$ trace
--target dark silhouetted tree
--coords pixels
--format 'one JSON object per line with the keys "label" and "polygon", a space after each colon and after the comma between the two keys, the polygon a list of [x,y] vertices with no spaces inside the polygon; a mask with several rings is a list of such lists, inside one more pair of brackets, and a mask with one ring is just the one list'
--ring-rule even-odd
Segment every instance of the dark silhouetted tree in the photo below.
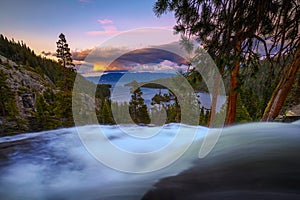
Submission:
{"label": "dark silhouetted tree", "polygon": [[9,95],[7,93],[9,89],[7,84],[6,82],[7,78],[5,74],[1,69],[0,71],[0,95],[1,93],[0,98],[1,114],[1,115],[5,117],[6,115],[6,103],[9,97]]}
{"label": "dark silhouetted tree", "polygon": [[269,101],[262,117],[262,121],[271,121],[275,119],[278,115],[282,109],[287,98],[292,89],[294,83],[296,79],[297,74],[300,68],[300,36],[299,32],[300,28],[300,4],[299,0],[286,0],[282,1],[277,1],[277,15],[272,18],[272,31],[270,34],[266,34],[265,37],[270,38],[269,42],[272,41],[272,45],[268,45],[262,38],[258,38],[263,44],[264,48],[266,52],[266,56],[272,65],[281,68],[281,78]]}
{"label": "dark silhouetted tree", "polygon": [[129,103],[129,111],[133,120],[136,124],[149,124],[150,122],[150,118],[147,110],[147,106],[144,102],[144,100],[142,97],[142,92],[139,87],[138,89],[137,89],[132,93],[131,99]]}
{"label": "dark silhouetted tree", "polygon": [[[226,118],[226,124],[230,124],[234,122],[236,115],[236,109],[239,85],[240,85],[239,73],[241,64],[246,68],[250,62],[254,62],[258,59],[257,52],[254,51],[257,46],[258,41],[256,37],[258,35],[271,33],[270,24],[272,24],[272,18],[278,14],[277,1],[260,1],[252,0],[248,1],[236,0],[201,0],[197,1],[191,0],[185,0],[181,1],[175,0],[159,0],[155,3],[154,12],[159,16],[167,12],[174,12],[177,23],[174,28],[176,32],[181,34],[188,38],[194,37],[203,43],[204,47],[213,58],[220,70],[221,74],[228,73],[230,78],[230,84],[228,92],[228,102]],[[212,108],[212,111],[216,109]],[[213,89],[217,90],[218,88]]]}
{"label": "dark silhouetted tree", "polygon": [[70,68],[75,69],[74,66],[75,66],[72,62],[72,56],[70,52],[70,49],[68,45],[64,34],[61,33],[59,36],[59,40],[55,43],[57,43],[57,52],[56,50],[58,60],[60,64],[64,67],[64,79],[65,89],[68,90],[68,86],[67,73],[66,75],[67,71],[66,68]]}

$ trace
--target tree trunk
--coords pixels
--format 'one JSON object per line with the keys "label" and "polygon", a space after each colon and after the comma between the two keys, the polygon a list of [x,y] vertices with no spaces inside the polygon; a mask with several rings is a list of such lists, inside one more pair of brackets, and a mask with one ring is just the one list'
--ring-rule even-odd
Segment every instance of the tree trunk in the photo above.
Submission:
{"label": "tree trunk", "polygon": [[2,112],[2,116],[5,117],[6,116],[5,107],[4,103],[2,101],[1,106]]}
{"label": "tree trunk", "polygon": [[234,123],[236,115],[236,109],[238,93],[236,90],[238,82],[238,78],[237,78],[239,71],[240,67],[240,63],[241,62],[237,61],[234,69],[231,73],[230,81],[230,85],[228,99],[227,112],[226,116],[226,120],[225,124],[228,125]]}
{"label": "tree trunk", "polygon": [[[237,89],[238,81],[238,77],[240,66],[240,62],[238,59],[235,64],[235,66],[232,72],[231,71],[230,82],[229,93],[228,98],[228,102],[227,109],[225,125],[229,125],[235,122],[236,112],[237,100],[238,94]],[[238,41],[236,47],[236,52],[239,53],[241,52],[241,47],[242,41]],[[238,33],[237,35],[239,35]]]}
{"label": "tree trunk", "polygon": [[298,79],[295,93],[294,102],[292,102],[296,105],[300,104],[300,69],[298,70],[297,81]]}
{"label": "tree trunk", "polygon": [[213,127],[215,125],[213,124],[216,113],[216,109],[217,105],[218,95],[220,82],[221,80],[220,81],[220,76],[216,75],[215,76],[214,81],[215,79],[214,84],[212,98],[211,108],[210,115],[209,119],[208,124],[209,127]]}
{"label": "tree trunk", "polygon": [[279,114],[284,104],[286,99],[292,88],[296,78],[298,72],[300,67],[300,48],[298,48],[294,58],[291,64],[287,69],[283,75],[272,96],[265,110],[262,118],[261,121],[271,121],[275,119]]}
{"label": "tree trunk", "polygon": [[179,105],[176,99],[175,101],[175,108],[176,112],[175,121],[176,123],[180,123],[181,121],[181,108],[180,110]]}
{"label": "tree trunk", "polygon": [[64,78],[65,86],[65,90],[67,93],[68,89],[68,85],[66,71],[66,63],[64,59],[63,64],[64,70],[63,68],[64,72],[63,70],[64,74]]}

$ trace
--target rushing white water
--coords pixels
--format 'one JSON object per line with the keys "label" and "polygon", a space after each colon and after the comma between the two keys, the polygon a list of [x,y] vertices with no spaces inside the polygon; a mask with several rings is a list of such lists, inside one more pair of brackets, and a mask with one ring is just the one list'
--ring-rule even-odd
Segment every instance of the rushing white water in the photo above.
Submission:
{"label": "rushing white water", "polygon": [[[5,199],[119,199],[139,199],[155,181],[166,176],[174,175],[191,166],[191,161],[197,159],[197,154],[190,158],[186,159],[182,159],[181,164],[178,163],[157,172],[142,174],[135,174],[120,172],[105,166],[89,154],[81,142],[76,132],[76,128],[71,128],[35,133],[31,133],[8,137],[0,138],[1,149],[3,158],[0,161],[0,196]],[[117,145],[130,151],[137,152],[146,152],[158,149],[169,143],[177,132],[179,124],[168,124],[162,129],[161,133],[148,140],[137,140],[130,136],[123,134],[119,127],[115,126],[101,126],[109,140]],[[79,127],[80,131],[85,131],[91,145],[95,145],[109,157],[113,156],[100,144],[104,141],[95,141],[95,136],[98,134],[96,125]],[[131,160],[125,160],[122,158],[116,158],[121,165],[150,165],[158,161],[172,155],[172,151],[169,155],[162,155],[149,161]],[[201,137],[208,130],[203,127],[198,127],[197,138]],[[156,127],[141,127],[135,130],[144,133]],[[186,136],[189,137],[189,131],[193,128],[185,125]],[[122,129],[133,129],[129,124]]]}
{"label": "rushing white water", "polygon": [[[81,142],[76,132],[77,128],[62,129],[37,133],[32,133],[0,138],[0,199],[85,199],[90,200],[101,199],[140,199],[145,192],[156,182],[163,177],[175,175],[192,166],[197,157],[203,136],[207,133],[208,129],[203,127],[197,127],[196,141],[186,153],[175,163],[163,169],[151,173],[135,174],[119,172],[104,165],[89,154]],[[224,159],[233,158],[237,159],[240,155],[238,149],[243,150],[246,145],[250,150],[248,160],[252,156],[261,156],[260,152],[280,146],[284,147],[300,141],[300,126],[298,122],[293,124],[265,123],[249,124],[225,129],[216,147],[209,156],[217,155],[221,153],[228,155]],[[159,134],[150,139],[138,142],[130,136],[124,135],[118,126],[102,126],[111,142],[129,151],[142,152],[148,152],[162,147],[171,141],[177,131],[179,124],[170,124],[165,126]],[[148,166],[166,159],[174,153],[175,149],[167,155],[161,155],[145,162],[137,159],[127,160],[117,157],[119,164],[134,165],[143,165]],[[86,131],[86,137],[109,157],[113,156],[101,145],[102,141],[95,141],[95,137],[98,133],[95,125],[79,127],[79,129]],[[196,128],[184,125],[183,129],[186,134],[186,138],[191,137],[190,132]],[[152,127],[140,127],[136,130],[142,134],[154,128]],[[124,129],[133,129],[129,124]],[[173,148],[181,148],[181,144]],[[186,143],[184,138],[182,144]],[[209,164],[203,162],[204,166]]]}

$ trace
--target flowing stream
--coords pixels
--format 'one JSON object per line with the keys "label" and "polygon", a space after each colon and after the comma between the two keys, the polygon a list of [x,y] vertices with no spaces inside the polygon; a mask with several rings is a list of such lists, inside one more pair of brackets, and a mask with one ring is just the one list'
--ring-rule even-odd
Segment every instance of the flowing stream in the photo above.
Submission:
{"label": "flowing stream", "polygon": [[[159,127],[138,127],[127,125],[121,129],[117,126],[100,126],[108,139],[116,145],[129,151],[144,153],[150,152],[163,147],[172,141],[180,126],[185,135],[169,152],[147,160],[140,160],[134,157],[130,160],[115,156],[119,165],[137,165],[147,167],[161,162],[173,155],[190,137],[194,137],[194,143],[176,162],[169,166],[153,172],[137,174],[118,171],[104,165],[90,154],[85,147],[77,134],[78,130],[86,132],[86,141],[109,157],[115,157],[111,153],[105,149],[104,141],[98,141],[95,137],[98,133],[98,125],[92,125],[26,134],[0,138],[0,195],[1,199],[85,199],[89,200],[100,199],[116,200],[121,199],[139,199],[157,182],[164,177],[173,176],[195,165],[195,161],[201,163],[197,155],[204,137],[208,130],[204,127],[198,127],[176,124],[167,124],[158,133],[149,139],[137,139],[131,136],[124,134],[124,130],[132,129],[141,134],[154,130]],[[227,155],[223,159],[239,159],[242,155],[244,159],[250,159],[256,156],[270,156],[262,152],[272,152],[272,149],[277,149],[287,150],[291,147],[300,146],[300,122],[291,124],[269,123],[260,123],[241,125],[230,128],[225,128],[215,148],[209,156],[213,157],[221,153]],[[296,161],[300,163],[299,153],[291,150],[290,154],[295,154]],[[248,151],[247,157],[239,152]],[[202,163],[203,167],[212,165],[207,163]],[[276,151],[276,155],[282,153]],[[195,136],[191,133],[196,131]],[[221,160],[216,160],[216,164]]]}
{"label": "flowing stream", "polygon": [[[103,148],[105,141],[94,140],[99,133],[97,124],[82,127],[61,129],[36,133],[30,133],[14,136],[0,138],[0,197],[4,199],[140,199],[145,192],[159,179],[166,176],[175,175],[191,166],[192,160],[197,159],[197,154],[190,158],[184,158],[181,163],[153,172],[138,174],[122,172],[112,169],[104,165],[90,154],[82,143],[77,133],[77,129],[86,133],[85,141],[102,152],[108,157],[113,157],[110,152]],[[101,130],[105,133],[108,139],[117,145],[129,151],[144,153],[154,151],[172,142],[173,136],[178,132],[179,124],[170,124],[164,126],[159,134],[149,139],[138,140],[131,136],[124,134],[124,129],[130,130],[134,130],[142,134],[150,131],[158,127],[138,127],[125,124],[122,130],[117,126],[101,126]],[[140,165],[146,167],[172,156],[172,151],[167,155],[162,155],[143,161],[133,158],[130,160],[116,157],[118,165]],[[187,137],[191,137],[189,130],[197,130],[196,137],[201,137],[208,130],[203,127],[197,127],[183,126]],[[181,143],[185,143],[184,138]],[[179,149],[181,144],[177,144]]]}

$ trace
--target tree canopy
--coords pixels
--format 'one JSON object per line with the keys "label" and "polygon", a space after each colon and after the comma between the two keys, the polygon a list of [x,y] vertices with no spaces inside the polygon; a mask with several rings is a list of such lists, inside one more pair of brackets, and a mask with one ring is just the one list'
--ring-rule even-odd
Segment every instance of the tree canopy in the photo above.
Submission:
{"label": "tree canopy", "polygon": [[74,66],[75,66],[72,62],[72,56],[70,52],[70,49],[67,42],[64,34],[62,32],[59,36],[59,40],[57,42],[57,56],[59,63],[61,63],[63,67]]}
{"label": "tree canopy", "polygon": [[[271,62],[276,60],[276,64],[280,63],[280,59],[287,58],[295,53],[299,43],[299,22],[300,16],[299,5],[299,1],[295,0],[291,0],[285,1],[281,0],[261,1],[251,0],[249,1],[239,0],[157,0],[154,6],[154,12],[158,17],[168,12],[173,12],[177,22],[174,28],[175,32],[183,35],[188,38],[195,38],[200,42],[212,57],[223,74],[227,73],[230,77],[230,81],[228,93],[227,124],[233,123],[235,118],[238,93],[240,82],[240,66],[257,68],[261,58],[266,57]],[[286,87],[285,91],[289,91],[291,87]]]}

